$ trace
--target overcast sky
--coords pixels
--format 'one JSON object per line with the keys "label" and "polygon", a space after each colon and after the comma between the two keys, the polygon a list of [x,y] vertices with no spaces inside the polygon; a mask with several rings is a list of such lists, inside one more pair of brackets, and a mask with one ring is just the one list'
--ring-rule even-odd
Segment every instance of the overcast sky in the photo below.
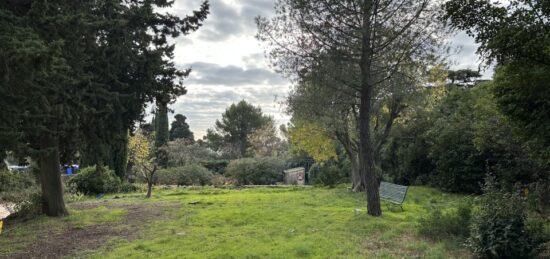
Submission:
{"label": "overcast sky", "polygon": [[[181,68],[192,68],[191,76],[184,82],[189,93],[179,98],[170,108],[176,112],[169,115],[171,121],[176,113],[180,113],[186,116],[191,129],[195,134],[195,138],[201,138],[209,127],[213,127],[215,120],[220,118],[226,107],[243,99],[257,106],[261,106],[264,113],[271,115],[277,120],[278,124],[286,123],[289,117],[285,114],[281,103],[290,88],[290,83],[270,69],[263,53],[263,49],[255,37],[257,31],[254,19],[258,15],[270,18],[274,13],[273,8],[274,0],[210,0],[210,14],[204,24],[198,31],[176,41],[175,62]],[[453,39],[454,45],[462,49],[459,54],[452,57],[455,62],[454,68],[468,68],[477,69],[478,63],[475,53],[476,47],[472,39],[463,34],[459,34]],[[176,0],[172,12],[181,15],[185,15],[198,8],[201,1],[195,0]],[[490,77],[491,72],[485,72],[485,77]]]}

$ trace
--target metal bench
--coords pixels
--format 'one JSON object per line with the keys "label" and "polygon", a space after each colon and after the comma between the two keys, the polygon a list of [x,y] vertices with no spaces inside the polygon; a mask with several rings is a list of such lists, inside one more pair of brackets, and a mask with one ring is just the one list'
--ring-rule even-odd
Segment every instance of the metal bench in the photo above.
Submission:
{"label": "metal bench", "polygon": [[[381,181],[383,182],[380,183],[379,190],[380,198],[387,201],[392,204],[394,204],[400,206],[401,210],[404,211],[402,205],[405,199],[407,193],[408,187],[409,186],[404,186],[386,182]],[[389,210],[389,205],[388,208]]]}

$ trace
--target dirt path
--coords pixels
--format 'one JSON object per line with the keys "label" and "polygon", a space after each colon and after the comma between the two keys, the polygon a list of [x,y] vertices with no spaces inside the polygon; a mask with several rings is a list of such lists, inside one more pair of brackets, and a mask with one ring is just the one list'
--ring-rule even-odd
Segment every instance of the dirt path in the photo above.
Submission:
{"label": "dirt path", "polygon": [[81,228],[72,226],[68,222],[61,231],[41,233],[37,233],[39,236],[36,241],[21,251],[1,258],[59,258],[71,255],[79,251],[90,250],[97,249],[106,245],[107,241],[114,237],[120,237],[129,240],[139,237],[139,231],[142,226],[151,221],[165,218],[169,218],[171,213],[166,213],[167,209],[180,207],[178,203],[158,203],[154,204],[150,203],[132,204],[117,203],[112,201],[107,201],[103,202],[98,202],[78,204],[74,204],[71,208],[76,209],[91,209],[100,206],[104,206],[108,208],[117,208],[126,210],[128,212],[121,221],[104,223]]}

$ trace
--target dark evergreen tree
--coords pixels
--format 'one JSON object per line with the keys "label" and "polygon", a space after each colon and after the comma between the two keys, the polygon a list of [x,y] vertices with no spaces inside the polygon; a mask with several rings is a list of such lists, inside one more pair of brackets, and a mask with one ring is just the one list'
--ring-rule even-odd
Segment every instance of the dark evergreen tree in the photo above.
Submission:
{"label": "dark evergreen tree", "polygon": [[[125,147],[127,133],[142,116],[145,105],[161,96],[168,96],[170,101],[185,90],[180,80],[190,72],[177,70],[172,62],[174,46],[167,42],[167,37],[177,37],[197,29],[208,13],[208,2],[204,3],[199,11],[195,11],[192,16],[181,18],[155,10],[171,6],[173,2],[161,0],[145,1],[126,1],[114,0],[88,1],[35,0],[31,1],[4,1],[0,3],[0,55],[2,64],[0,70],[2,121],[0,125],[0,151],[11,149],[33,156],[39,163],[44,212],[51,216],[62,216],[67,214],[63,199],[59,164],[72,161],[77,146],[94,163],[100,165],[107,163],[120,170],[124,167],[126,154]],[[116,157],[110,161],[109,155]]]}
{"label": "dark evergreen tree", "polygon": [[194,142],[194,135],[192,131],[191,131],[187,122],[186,121],[187,117],[181,114],[177,114],[174,116],[174,120],[171,124],[170,133],[169,131],[170,139],[171,140],[173,140],[181,138],[187,139],[193,142]]}

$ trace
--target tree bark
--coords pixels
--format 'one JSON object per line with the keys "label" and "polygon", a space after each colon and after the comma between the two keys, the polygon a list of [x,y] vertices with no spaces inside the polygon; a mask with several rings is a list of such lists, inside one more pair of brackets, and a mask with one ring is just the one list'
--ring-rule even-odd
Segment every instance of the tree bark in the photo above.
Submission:
{"label": "tree bark", "polygon": [[360,65],[361,71],[361,90],[359,116],[360,148],[359,147],[361,170],[361,176],[365,184],[367,196],[367,210],[369,215],[376,216],[381,216],[382,213],[380,204],[379,189],[377,178],[375,173],[374,160],[374,149],[372,141],[370,122],[372,115],[372,104],[374,81],[372,67],[372,61],[373,49],[371,43],[371,36],[373,23],[372,19],[373,5],[373,0],[364,0],[362,7],[362,42],[361,61]]}
{"label": "tree bark", "polygon": [[61,180],[60,163],[58,143],[56,138],[48,134],[44,134],[41,138],[40,143],[40,150],[45,153],[41,153],[39,161],[40,165],[40,176],[42,195],[42,208],[44,213],[49,216],[59,217],[68,215],[63,196],[63,188]]}
{"label": "tree bark", "polygon": [[[368,214],[374,216],[381,216],[382,212],[381,211],[378,182],[375,171],[374,162],[374,150],[371,139],[370,118],[371,106],[370,95],[366,93],[361,97],[360,122],[360,151],[361,173],[362,181],[365,185],[367,196],[367,206]],[[364,92],[370,92],[369,90]]]}
{"label": "tree bark", "polygon": [[147,182],[147,191],[146,198],[150,198],[152,193],[152,189],[154,182],[154,175],[157,169],[157,166],[155,165],[152,170],[149,170],[145,167],[144,169],[150,172],[148,176],[146,176]]}
{"label": "tree bark", "polygon": [[147,182],[147,191],[146,198],[150,198],[152,193],[152,187],[153,185],[152,180],[151,180]]}
{"label": "tree bark", "polygon": [[352,191],[357,192],[361,192],[365,191],[365,186],[362,180],[360,170],[361,170],[359,160],[358,154],[354,152],[350,158],[351,162],[352,186]]}
{"label": "tree bark", "polygon": [[362,180],[360,172],[360,166],[359,157],[357,151],[357,146],[354,144],[346,128],[345,132],[336,132],[336,136],[338,140],[342,145],[351,163],[351,167],[352,191],[357,192],[361,192],[365,190],[365,185]]}

